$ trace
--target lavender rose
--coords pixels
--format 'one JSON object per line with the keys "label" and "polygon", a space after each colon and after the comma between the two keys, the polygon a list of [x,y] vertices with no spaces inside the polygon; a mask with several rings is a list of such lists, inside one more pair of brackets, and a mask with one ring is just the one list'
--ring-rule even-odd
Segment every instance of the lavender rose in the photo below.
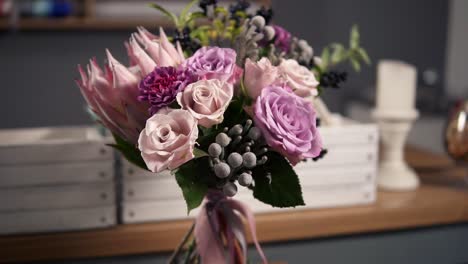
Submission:
{"label": "lavender rose", "polygon": [[187,85],[197,80],[196,76],[187,70],[183,70],[172,67],[157,67],[141,81],[139,85],[140,94],[138,98],[141,101],[147,101],[151,104],[150,111],[152,115],[156,113],[161,109],[169,105],[175,101],[177,94],[183,90]]}
{"label": "lavender rose", "polygon": [[141,132],[138,141],[138,148],[140,149],[142,157],[150,171],[154,172],[160,172],[167,169],[174,169],[185,163],[194,157],[193,150],[198,134],[197,122],[187,110],[164,108],[147,120],[145,128]]}
{"label": "lavender rose", "polygon": [[216,79],[211,80],[201,80],[187,86],[183,92],[177,95],[177,101],[182,108],[188,110],[198,121],[201,126],[210,127],[223,121],[223,115],[233,96],[233,85],[229,83],[220,81]]}
{"label": "lavender rose", "polygon": [[185,62],[186,67],[201,78],[208,79],[217,79],[224,82],[235,83],[239,80],[242,70],[236,66],[236,53],[233,49],[214,47],[203,47],[198,50],[189,58]]}
{"label": "lavender rose", "polygon": [[274,43],[276,47],[282,49],[280,50],[287,53],[288,51],[289,53],[291,42],[291,33],[282,27],[275,25],[274,24],[273,28],[275,32],[275,39]]}
{"label": "lavender rose", "polygon": [[319,132],[316,127],[316,113],[310,102],[279,86],[268,86],[262,90],[261,94],[257,99],[254,106],[254,117],[255,124],[261,131],[267,143],[270,147],[283,155],[294,165],[305,158],[313,158],[320,154],[322,147],[322,141]]}

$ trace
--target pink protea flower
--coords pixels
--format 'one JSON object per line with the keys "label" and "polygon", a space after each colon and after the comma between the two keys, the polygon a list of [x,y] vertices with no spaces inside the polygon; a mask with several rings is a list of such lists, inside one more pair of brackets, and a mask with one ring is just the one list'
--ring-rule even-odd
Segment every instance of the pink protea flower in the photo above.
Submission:
{"label": "pink protea flower", "polygon": [[182,63],[185,59],[179,44],[175,46],[168,40],[162,28],[158,37],[150,33],[146,29],[139,27],[137,33],[133,34],[129,41],[126,45],[132,67],[126,67],[114,58],[108,50],[107,57],[108,62],[102,70],[95,59],[90,60],[90,64],[86,68],[86,72],[80,65],[78,68],[82,79],[76,81],[91,110],[96,114],[102,124],[108,128],[115,134],[131,143],[136,144],[140,132],[144,127],[146,121],[149,117],[148,109],[150,105],[148,102],[142,102],[137,99],[140,91],[138,87],[140,79],[153,71],[156,66],[176,66]]}
{"label": "pink protea flower", "polygon": [[108,50],[107,52],[108,64],[102,70],[95,59],[91,59],[86,72],[80,65],[78,68],[82,79],[76,81],[91,110],[96,114],[100,122],[115,134],[132,143],[136,143],[138,138],[139,132],[144,127],[146,119],[149,117],[147,111],[148,104],[137,101],[139,77],[133,73],[114,58]]}

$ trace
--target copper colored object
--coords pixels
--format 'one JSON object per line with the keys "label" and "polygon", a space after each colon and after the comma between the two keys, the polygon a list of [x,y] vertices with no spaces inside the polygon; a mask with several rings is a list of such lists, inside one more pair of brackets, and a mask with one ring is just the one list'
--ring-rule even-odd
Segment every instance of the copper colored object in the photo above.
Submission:
{"label": "copper colored object", "polygon": [[448,122],[445,133],[445,141],[446,149],[448,153],[453,159],[461,161],[468,162],[468,101],[463,101],[455,110],[451,116]]}

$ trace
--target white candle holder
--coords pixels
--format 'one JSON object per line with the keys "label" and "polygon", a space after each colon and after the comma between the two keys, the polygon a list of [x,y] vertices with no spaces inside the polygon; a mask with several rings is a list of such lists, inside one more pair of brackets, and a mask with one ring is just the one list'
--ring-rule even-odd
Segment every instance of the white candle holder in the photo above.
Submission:
{"label": "white candle holder", "polygon": [[381,142],[380,160],[377,181],[378,187],[384,190],[395,191],[407,191],[416,189],[419,185],[419,179],[414,171],[407,164],[404,159],[404,148],[407,137],[413,122],[420,114],[415,110],[407,112],[384,112],[377,109],[373,111],[373,118],[377,121],[379,129]]}

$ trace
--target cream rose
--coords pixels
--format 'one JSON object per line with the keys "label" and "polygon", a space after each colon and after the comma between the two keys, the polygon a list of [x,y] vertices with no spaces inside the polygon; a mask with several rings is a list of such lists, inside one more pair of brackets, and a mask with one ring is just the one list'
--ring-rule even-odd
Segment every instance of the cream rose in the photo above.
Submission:
{"label": "cream rose", "polygon": [[177,96],[177,101],[182,108],[188,110],[198,121],[200,125],[208,128],[223,121],[223,115],[233,96],[233,85],[226,82],[222,82],[216,79],[209,80],[201,80],[191,84],[186,87],[183,92],[179,93]]}
{"label": "cream rose", "polygon": [[310,70],[303,66],[299,64],[296,60],[289,59],[287,60],[283,60],[279,66],[280,74],[286,85],[290,87],[298,96],[305,97],[312,95],[317,95],[318,93],[317,89],[316,89],[319,84],[314,75]]}
{"label": "cream rose", "polygon": [[141,132],[138,141],[138,147],[145,162],[149,170],[153,172],[160,172],[169,169],[174,169],[185,163],[194,157],[193,150],[198,134],[197,120],[186,110],[164,108],[147,120],[145,128]]}
{"label": "cream rose", "polygon": [[261,93],[262,89],[278,81],[279,75],[278,68],[272,65],[269,59],[264,57],[258,61],[254,62],[249,59],[246,60],[245,66],[244,83],[248,94],[251,98],[256,99]]}

